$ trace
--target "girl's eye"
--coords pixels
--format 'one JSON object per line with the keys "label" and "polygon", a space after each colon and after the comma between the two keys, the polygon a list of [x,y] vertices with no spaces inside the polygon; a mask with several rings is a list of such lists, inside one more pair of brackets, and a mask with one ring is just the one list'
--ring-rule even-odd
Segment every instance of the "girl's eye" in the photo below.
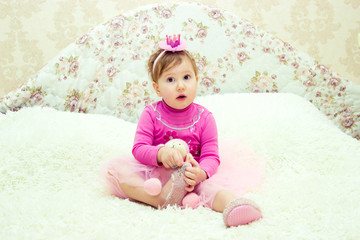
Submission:
{"label": "girl's eye", "polygon": [[167,79],[167,82],[171,83],[175,81],[175,79],[171,77]]}
{"label": "girl's eye", "polygon": [[186,80],[188,80],[192,77],[189,75],[185,75],[184,78]]}

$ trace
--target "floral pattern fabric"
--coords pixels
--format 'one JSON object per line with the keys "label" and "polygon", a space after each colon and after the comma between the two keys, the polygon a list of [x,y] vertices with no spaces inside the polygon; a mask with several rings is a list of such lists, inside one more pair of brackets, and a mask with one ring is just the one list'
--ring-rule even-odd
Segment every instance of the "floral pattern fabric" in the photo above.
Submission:
{"label": "floral pattern fabric", "polygon": [[220,94],[238,92],[288,92],[302,96],[311,102],[346,133],[360,140],[360,87],[348,81],[307,55],[295,50],[287,43],[266,32],[259,29],[246,20],[240,19],[228,12],[194,3],[178,3],[180,4],[146,6],[116,17],[103,24],[96,27],[63,50],[56,58],[51,61],[25,84],[0,99],[0,111],[3,113],[37,105],[52,107],[59,110],[113,115],[135,123],[146,105],[158,100],[158,98],[152,89],[152,84],[146,68],[147,60],[157,47],[157,43],[165,38],[166,34],[181,34],[188,44],[188,49],[193,55],[199,68],[199,95]]}

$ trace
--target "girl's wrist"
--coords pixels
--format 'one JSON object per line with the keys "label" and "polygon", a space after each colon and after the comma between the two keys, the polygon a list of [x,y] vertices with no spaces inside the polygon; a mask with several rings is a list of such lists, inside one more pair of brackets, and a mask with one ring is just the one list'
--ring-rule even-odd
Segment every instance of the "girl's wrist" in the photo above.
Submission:
{"label": "girl's wrist", "polygon": [[202,171],[201,182],[206,180],[208,177],[208,176],[205,170],[201,169]]}
{"label": "girl's wrist", "polygon": [[164,147],[163,147],[159,148],[159,149],[157,153],[157,161],[158,165],[162,165],[162,161],[159,159],[161,159],[161,155]]}

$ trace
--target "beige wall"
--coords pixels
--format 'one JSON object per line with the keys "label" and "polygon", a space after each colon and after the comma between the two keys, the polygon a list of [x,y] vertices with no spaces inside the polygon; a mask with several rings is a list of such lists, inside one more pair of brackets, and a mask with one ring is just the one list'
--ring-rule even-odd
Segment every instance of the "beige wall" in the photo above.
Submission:
{"label": "beige wall", "polygon": [[[63,48],[93,27],[125,11],[147,4],[163,2],[171,2],[162,0],[55,0],[2,0],[0,7],[0,96],[17,87],[35,73],[59,52]],[[297,49],[307,53],[351,81],[360,84],[360,49],[358,43],[357,36],[360,31],[360,0],[354,0],[217,0],[200,0],[199,2],[227,10],[242,18],[249,19],[256,25],[288,42]]]}

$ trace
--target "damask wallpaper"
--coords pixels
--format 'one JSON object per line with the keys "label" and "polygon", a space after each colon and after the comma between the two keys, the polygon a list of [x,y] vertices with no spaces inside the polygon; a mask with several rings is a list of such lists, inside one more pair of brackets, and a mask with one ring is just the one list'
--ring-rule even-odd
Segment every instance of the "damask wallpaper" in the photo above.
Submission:
{"label": "damask wallpaper", "polygon": [[[3,0],[0,4],[0,96],[4,95],[11,90],[16,88],[37,72],[62,49],[76,40],[94,26],[100,24],[125,11],[149,4],[168,2],[159,0],[136,0],[132,1],[116,0],[26,0],[19,1],[10,0]],[[360,31],[360,0],[270,0],[198,0],[198,2],[229,11],[242,18],[249,19],[257,26],[277,36],[299,50],[309,54],[323,64],[350,80],[360,85],[360,47],[358,41],[358,35]]]}

